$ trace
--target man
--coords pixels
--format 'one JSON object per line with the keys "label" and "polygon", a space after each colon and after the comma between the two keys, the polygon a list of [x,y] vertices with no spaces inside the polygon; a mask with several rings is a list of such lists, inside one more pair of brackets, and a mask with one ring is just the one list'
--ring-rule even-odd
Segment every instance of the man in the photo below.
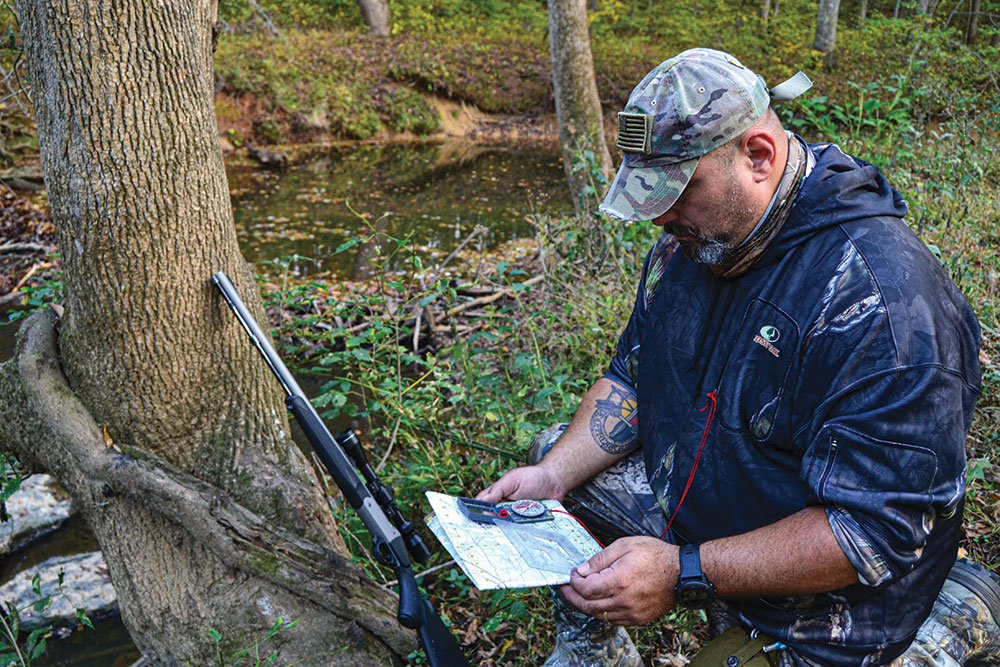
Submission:
{"label": "man", "polygon": [[720,650],[721,664],[824,665],[963,664],[972,652],[1000,654],[998,585],[983,569],[956,561],[964,493],[964,445],[979,387],[979,326],[969,305],[927,249],[902,221],[907,206],[875,168],[828,144],[808,145],[784,130],[768,102],[793,97],[809,86],[802,74],[769,92],[761,79],[727,53],[694,48],[660,64],[639,83],[619,119],[619,145],[626,158],[600,210],[627,221],[650,220],[664,231],[646,258],[634,309],[607,374],[592,386],[564,434],[536,440],[533,465],[511,471],[478,496],[487,500],[566,497],[588,524],[616,541],[575,570],[557,598],[558,642],[548,665],[641,664],[621,626],[653,623],[678,603],[707,609],[713,635],[723,634],[697,660]]}

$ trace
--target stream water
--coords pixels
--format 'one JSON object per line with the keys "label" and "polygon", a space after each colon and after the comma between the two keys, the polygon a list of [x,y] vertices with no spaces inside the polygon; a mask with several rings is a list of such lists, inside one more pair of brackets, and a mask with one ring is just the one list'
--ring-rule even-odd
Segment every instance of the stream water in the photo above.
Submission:
{"label": "stream water", "polygon": [[[532,213],[557,213],[572,209],[556,143],[496,147],[457,142],[453,144],[370,145],[328,148],[297,156],[292,167],[283,172],[268,172],[240,162],[227,167],[236,226],[243,254],[262,273],[289,271],[292,275],[336,279],[359,279],[371,274],[364,244],[356,245],[346,252],[334,253],[346,241],[371,234],[374,229],[402,240],[428,263],[449,253],[479,224],[488,229],[475,240],[484,249],[534,233],[527,216]],[[65,638],[51,637],[45,654],[32,664],[40,666],[127,667],[139,657],[118,616],[96,620],[94,629],[75,632]],[[62,529],[13,554],[0,558],[0,584],[50,557],[96,550],[96,543],[81,519],[73,518]],[[0,362],[12,357],[16,325],[0,327]],[[316,385],[315,378],[302,378],[305,392]],[[390,260],[385,268],[396,268]]]}
{"label": "stream water", "polygon": [[[557,145],[483,146],[465,142],[440,144],[369,145],[329,149],[309,155],[283,173],[264,171],[248,166],[233,166],[228,169],[235,220],[245,258],[267,272],[267,262],[284,257],[292,275],[360,280],[371,275],[364,244],[355,245],[349,252],[335,253],[343,243],[378,231],[401,240],[427,263],[448,253],[479,224],[488,230],[476,240],[480,247],[490,247],[535,233],[527,217],[534,212],[558,212],[572,209]],[[401,253],[384,268],[396,269],[410,253]]]}

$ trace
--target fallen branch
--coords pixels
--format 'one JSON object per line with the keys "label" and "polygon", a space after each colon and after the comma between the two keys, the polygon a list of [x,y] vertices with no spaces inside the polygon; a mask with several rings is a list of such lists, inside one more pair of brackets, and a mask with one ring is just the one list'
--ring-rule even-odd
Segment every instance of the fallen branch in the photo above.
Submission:
{"label": "fallen branch", "polygon": [[[492,303],[504,297],[512,297],[514,292],[513,287],[501,287],[484,296],[473,299],[448,309],[444,314],[445,317],[452,317],[471,308]],[[366,330],[373,324],[369,321],[365,321],[353,326],[343,331],[341,335],[353,335]],[[542,275],[538,275],[519,284],[526,286],[531,286],[537,284],[546,278]],[[416,316],[402,322],[401,326],[405,327],[414,325],[417,320]],[[434,331],[441,331],[436,322]]]}
{"label": "fallen branch", "polygon": [[50,252],[54,249],[40,244],[25,242],[8,242],[0,246],[0,254],[22,252]]}
{"label": "fallen branch", "polygon": [[[513,296],[514,291],[512,287],[504,287],[490,295],[478,298],[451,308],[445,313],[449,317],[453,316],[475,306],[486,305],[494,302],[505,296]],[[538,283],[544,280],[544,276],[539,275],[520,283],[525,286],[530,286]]]}
{"label": "fallen branch", "polygon": [[[485,226],[477,225],[457,247],[451,252],[437,268],[433,276],[428,280],[420,278],[421,291],[425,291],[428,284],[434,284],[447,264],[473,239],[487,230]],[[428,330],[432,346],[436,323],[434,314],[428,302],[422,309],[418,307],[415,317],[415,323],[413,328],[412,347],[414,354],[418,351],[422,317],[426,317],[428,324]]]}

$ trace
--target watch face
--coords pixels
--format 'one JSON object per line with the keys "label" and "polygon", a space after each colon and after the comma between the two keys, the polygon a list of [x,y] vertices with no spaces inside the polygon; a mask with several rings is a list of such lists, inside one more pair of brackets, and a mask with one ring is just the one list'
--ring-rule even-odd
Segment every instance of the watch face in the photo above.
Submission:
{"label": "watch face", "polygon": [[715,590],[713,585],[707,582],[694,581],[696,582],[687,582],[677,588],[677,602],[688,608],[696,609],[700,609],[706,606],[715,596]]}

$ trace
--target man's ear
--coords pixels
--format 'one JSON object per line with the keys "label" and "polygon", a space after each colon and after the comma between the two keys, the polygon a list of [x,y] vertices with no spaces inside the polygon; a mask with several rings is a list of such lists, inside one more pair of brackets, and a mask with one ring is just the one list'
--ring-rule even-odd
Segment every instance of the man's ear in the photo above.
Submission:
{"label": "man's ear", "polygon": [[762,182],[768,180],[776,171],[779,154],[779,148],[777,140],[773,133],[765,129],[753,129],[746,132],[742,138],[740,147],[744,155],[748,158],[754,182]]}

